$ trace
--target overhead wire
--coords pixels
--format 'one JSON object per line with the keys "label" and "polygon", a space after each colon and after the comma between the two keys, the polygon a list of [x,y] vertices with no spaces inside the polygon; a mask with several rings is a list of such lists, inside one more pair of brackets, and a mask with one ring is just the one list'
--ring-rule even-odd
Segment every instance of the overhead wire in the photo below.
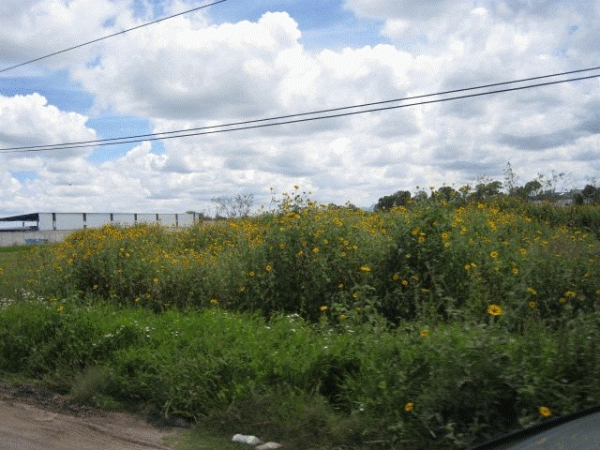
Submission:
{"label": "overhead wire", "polygon": [[0,73],[2,73],[49,58],[61,54],[89,45],[101,41],[117,36],[145,27],[159,23],[182,15],[187,14],[219,4],[228,1],[226,0],[216,0],[209,4],[207,4],[197,7],[175,14],[127,29],[108,35],[98,38],[73,46],[39,57],[15,65],[0,69]]}
{"label": "overhead wire", "polygon": [[0,151],[34,149],[38,148],[48,150],[54,147],[63,148],[67,146],[109,145],[110,142],[115,145],[123,143],[124,140],[128,142],[133,139],[149,140],[145,138],[152,138],[162,136],[166,137],[170,135],[186,133],[211,129],[238,126],[311,115],[322,114],[398,102],[426,98],[463,92],[526,82],[592,71],[600,70],[600,66],[563,72],[532,77],[456,89],[427,94],[418,95],[360,104],[291,114],[243,121],[233,122],[210,126],[206,126],[175,130],[157,133],[141,134],[103,139],[40,145],[36,146],[26,146],[18,147],[0,148]]}
{"label": "overhead wire", "polygon": [[433,97],[513,84],[520,83],[585,72],[600,70],[600,66],[571,71],[471,87],[369,103],[313,111],[252,120],[235,122],[149,134],[128,136],[114,138],[54,144],[31,146],[0,148],[0,153],[14,153],[35,152],[128,144],[150,141],[158,141],[186,137],[197,136],[270,127],[343,117],[437,103],[497,94],[590,79],[600,78],[600,74],[549,81],[521,86],[472,93],[396,105],[391,105],[365,109],[358,109],[375,106]]}

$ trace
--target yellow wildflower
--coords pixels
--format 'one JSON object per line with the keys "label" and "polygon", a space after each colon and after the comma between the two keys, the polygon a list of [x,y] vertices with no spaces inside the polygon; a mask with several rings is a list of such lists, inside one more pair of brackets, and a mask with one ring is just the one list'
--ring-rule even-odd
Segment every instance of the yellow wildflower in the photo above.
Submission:
{"label": "yellow wildflower", "polygon": [[404,409],[407,412],[412,412],[414,409],[414,402],[409,402],[405,404]]}
{"label": "yellow wildflower", "polygon": [[497,251],[494,251],[490,252],[490,257],[495,260],[496,259],[499,257],[499,253]]}
{"label": "yellow wildflower", "polygon": [[210,300],[210,304],[214,306],[218,304],[219,302],[218,300],[213,298],[213,299]]}
{"label": "yellow wildflower", "polygon": [[371,270],[372,270],[370,266],[367,266],[365,265],[360,267],[360,271],[365,272],[371,272]]}
{"label": "yellow wildflower", "polygon": [[427,337],[429,335],[429,331],[428,329],[424,329],[420,331],[420,336],[423,337]]}
{"label": "yellow wildflower", "polygon": [[329,308],[325,305],[323,305],[319,307],[321,313],[322,312],[326,312],[328,309]]}
{"label": "yellow wildflower", "polygon": [[548,407],[542,406],[540,408],[539,406],[539,411],[542,416],[546,418],[552,416],[552,412],[551,411]]}
{"label": "yellow wildflower", "polygon": [[498,316],[502,314],[503,312],[502,308],[498,305],[494,304],[492,304],[488,306],[487,311],[490,315],[494,316]]}

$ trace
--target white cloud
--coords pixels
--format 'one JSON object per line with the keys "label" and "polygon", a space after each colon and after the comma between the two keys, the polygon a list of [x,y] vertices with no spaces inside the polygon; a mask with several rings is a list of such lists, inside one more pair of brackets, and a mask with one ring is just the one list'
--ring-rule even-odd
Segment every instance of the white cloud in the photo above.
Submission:
{"label": "white cloud", "polygon": [[[128,14],[129,1],[123,0],[108,1],[104,0],[72,0],[68,2],[60,0],[3,0],[0,12],[0,60],[6,65],[17,64],[110,34],[114,29],[104,26],[107,21]],[[45,64],[52,68],[63,68],[92,56],[95,47],[88,46],[44,60]],[[36,65],[21,69],[21,73],[31,72]]]}
{"label": "white cloud", "polygon": [[80,66],[73,75],[89,91],[96,95],[99,106],[112,108],[122,113],[173,119],[255,116],[269,111],[277,100],[272,89],[282,75],[272,69],[280,51],[298,46],[299,32],[296,24],[286,13],[267,13],[256,23],[244,22],[197,28],[196,24],[183,17],[163,22],[114,39],[105,49],[98,64],[93,67]]}
{"label": "white cloud", "polygon": [[[0,95],[0,147],[4,148],[26,146],[32,146],[51,143],[55,143],[81,141],[94,139],[96,135],[94,130],[86,127],[87,117],[77,113],[61,111],[54,106],[47,104],[46,98],[36,93],[31,95],[7,97]],[[61,158],[71,155],[81,156],[82,150],[60,150],[46,154],[50,157]]]}

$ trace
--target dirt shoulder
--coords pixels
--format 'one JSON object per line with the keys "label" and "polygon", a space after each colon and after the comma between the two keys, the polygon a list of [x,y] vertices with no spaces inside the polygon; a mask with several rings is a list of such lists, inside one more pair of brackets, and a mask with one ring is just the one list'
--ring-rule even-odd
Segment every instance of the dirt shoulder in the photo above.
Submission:
{"label": "dirt shoulder", "polygon": [[37,387],[27,386],[11,387],[0,382],[0,450],[15,450],[19,449],[38,450],[170,450],[162,442],[163,438],[181,431],[177,428],[157,428],[136,416],[129,414],[97,411],[91,408],[78,405],[61,396]]}

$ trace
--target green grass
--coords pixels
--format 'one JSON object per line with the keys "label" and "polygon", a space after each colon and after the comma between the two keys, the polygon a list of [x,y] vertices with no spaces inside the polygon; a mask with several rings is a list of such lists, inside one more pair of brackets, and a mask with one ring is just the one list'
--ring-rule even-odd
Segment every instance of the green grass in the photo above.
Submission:
{"label": "green grass", "polygon": [[25,281],[28,277],[25,268],[28,256],[32,253],[32,247],[28,246],[14,246],[12,247],[0,247],[0,298],[10,298],[15,296],[16,291],[25,287],[26,285]]}
{"label": "green grass", "polygon": [[[547,406],[555,416],[600,403],[600,303],[600,271],[597,211],[587,207],[570,213],[516,202],[476,203],[458,207],[434,200],[387,213],[366,213],[349,208],[324,207],[298,196],[284,198],[277,213],[243,220],[219,222],[172,234],[156,227],[106,228],[76,233],[60,245],[20,254],[28,257],[4,260],[2,281],[8,300],[0,303],[0,371],[9,376],[36,378],[82,402],[105,408],[141,411],[165,418],[175,417],[195,422],[197,427],[179,439],[183,448],[226,448],[234,433],[251,434],[297,449],[369,448],[464,449],[498,435],[546,420],[539,409]],[[568,222],[570,217],[581,217],[581,227]]]}

